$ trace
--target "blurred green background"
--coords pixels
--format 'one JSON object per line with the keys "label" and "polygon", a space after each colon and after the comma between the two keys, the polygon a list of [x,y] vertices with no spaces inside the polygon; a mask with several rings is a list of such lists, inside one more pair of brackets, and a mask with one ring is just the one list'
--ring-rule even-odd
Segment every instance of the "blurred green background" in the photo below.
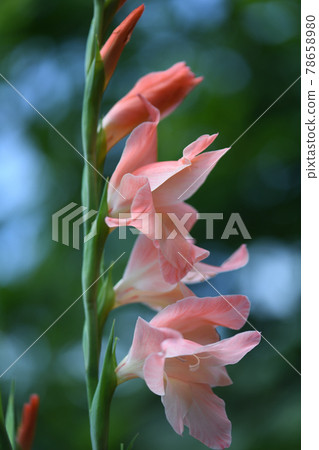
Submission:
{"label": "blurred green background", "polygon": [[[220,132],[212,148],[224,148],[236,140],[300,74],[299,37],[300,3],[294,0],[259,1],[239,0],[145,0],[146,10],[122,56],[103,103],[103,112],[130,89],[139,77],[150,71],[165,69],[177,61],[185,60],[196,74],[206,78],[175,112],[159,125],[159,159],[179,159],[183,148],[201,134]],[[252,303],[250,321],[299,371],[300,223],[299,111],[300,87],[299,81],[226,154],[201,188],[190,201],[200,212],[223,212],[225,220],[216,222],[214,240],[206,241],[204,221],[196,224],[193,234],[199,244],[211,250],[210,262],[220,263],[245,240],[240,236],[231,236],[229,240],[220,239],[231,212],[239,212],[252,238],[247,242],[251,261],[243,270],[218,276],[212,283],[224,294],[237,293],[248,295]],[[5,370],[81,293],[80,282],[81,252],[51,240],[51,215],[70,202],[80,203],[82,159],[7,83],[0,79],[0,182],[1,198],[0,221],[0,373]],[[76,148],[81,149],[80,120],[83,86],[83,62],[86,36],[92,12],[91,0],[59,0],[48,2],[37,0],[0,0],[0,36],[1,72]],[[48,449],[86,450],[90,448],[81,341],[83,317],[82,305],[81,300],[0,379],[1,393],[7,398],[11,378],[15,379],[18,410],[33,391],[39,393],[42,401],[34,450]],[[233,424],[233,450],[294,450],[300,447],[299,424],[299,376],[263,339],[261,344],[238,364],[229,368],[234,385],[215,390],[226,402],[226,410]],[[206,447],[189,437],[186,428],[183,438],[175,434],[167,422],[159,397],[151,394],[140,379],[121,385],[114,397],[111,426],[111,450],[119,450],[121,441],[127,444],[138,431],[135,450],[200,450]],[[137,315],[153,317],[147,307],[132,305],[115,312],[119,360],[128,352]],[[108,243],[106,258],[110,262],[132,246],[133,239],[117,242],[115,232]],[[106,174],[111,173],[123,147],[123,141],[109,154]],[[128,0],[114,21],[118,23],[140,2]],[[197,295],[215,296],[209,285],[196,286]],[[114,277],[119,278],[125,266],[124,259],[115,266]]]}

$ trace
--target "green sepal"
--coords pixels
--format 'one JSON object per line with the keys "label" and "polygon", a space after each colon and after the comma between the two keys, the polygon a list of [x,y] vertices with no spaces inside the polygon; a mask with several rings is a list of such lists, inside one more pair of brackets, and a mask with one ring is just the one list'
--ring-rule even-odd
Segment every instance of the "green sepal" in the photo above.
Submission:
{"label": "green sepal", "polygon": [[88,74],[90,67],[94,57],[95,49],[95,32],[94,34],[95,29],[94,24],[94,20],[92,19],[90,27],[86,46],[85,61],[85,73]]}
{"label": "green sepal", "polygon": [[97,162],[97,166],[98,170],[103,171],[105,159],[107,152],[107,138],[106,133],[102,125],[102,121],[99,122],[98,128],[96,146]]}
{"label": "green sepal", "polygon": [[122,0],[105,0],[104,4],[103,19],[103,26],[101,32],[101,36],[102,42],[103,42],[106,36],[107,30],[113,18],[119,7],[120,1]]}
{"label": "green sepal", "polygon": [[[83,153],[86,163],[84,168],[82,184],[82,204],[90,210],[97,210],[101,194],[103,178],[97,167],[97,155],[96,151],[97,133],[97,129],[99,121],[99,113],[103,92],[105,79],[104,68],[102,60],[99,51],[97,51],[86,78],[83,102],[82,123],[82,137]],[[85,234],[87,234],[87,226],[85,223]]]}
{"label": "green sepal", "polygon": [[[110,266],[109,270],[102,278],[99,284],[97,300],[98,327],[99,331],[99,339],[102,340],[103,329],[109,313],[113,308],[115,300],[115,296],[112,281],[112,266]],[[108,216],[108,205],[107,200],[108,182],[105,182],[98,213],[95,219],[95,231],[101,240],[99,246],[103,245],[107,237],[109,230],[105,222],[105,217]],[[102,275],[105,271],[105,269],[103,257],[101,257],[100,272]]]}
{"label": "green sepal", "polygon": [[[91,224],[86,230],[83,262],[88,265],[88,271],[92,263],[96,257],[101,256],[103,253],[104,245],[109,232],[109,228],[106,224],[105,219],[108,215],[107,190],[108,192],[108,183],[106,180],[103,190],[98,210],[94,220]],[[101,258],[101,266],[103,269],[103,258]],[[100,270],[100,274],[102,274],[104,270]],[[100,258],[98,259],[100,262]]]}
{"label": "green sepal", "polygon": [[85,58],[85,73],[88,74],[93,60],[96,53],[100,48],[102,44],[103,39],[102,34],[104,15],[104,0],[94,0],[94,12],[89,31],[87,42]]}
{"label": "green sepal", "polygon": [[[96,0],[94,3],[94,17],[91,23],[87,43],[85,61],[85,70],[87,74],[91,64],[94,58],[94,54],[96,50],[96,48],[100,49],[104,44],[106,40],[108,29],[119,7],[121,0]],[[97,40],[94,39],[94,36],[97,36]],[[96,47],[96,43],[98,43],[98,47]]]}
{"label": "green sepal", "polygon": [[100,339],[102,338],[103,330],[106,321],[108,316],[109,312],[113,309],[115,301],[115,295],[112,282],[112,268],[110,268],[104,280],[99,289],[98,297],[97,301],[98,315],[98,319],[99,335]]}
{"label": "green sepal", "polygon": [[96,49],[94,59],[91,64],[87,74],[83,103],[82,128],[82,136],[84,149],[84,155],[91,163],[95,163],[94,153],[95,149],[97,129],[99,118],[99,108],[103,94],[105,79],[104,67],[99,50],[98,51],[97,37],[95,36]]}
{"label": "green sepal", "polygon": [[3,450],[13,450],[7,432],[5,425],[4,418],[3,410],[2,406],[1,393],[0,394],[0,449]]}
{"label": "green sepal", "polygon": [[99,233],[104,231],[102,230],[108,230],[108,228],[106,224],[105,219],[108,215],[108,203],[107,199],[108,187],[108,180],[106,180],[104,185],[99,207],[97,215],[95,219],[96,223],[97,231]]}
{"label": "green sepal", "polygon": [[[93,322],[93,318],[92,310],[94,313],[94,322],[88,323],[88,319],[86,319],[83,332],[83,350],[86,370],[88,370],[90,357],[95,359],[96,366],[94,376],[97,384],[98,366],[100,346],[99,328],[98,324],[96,299],[100,290],[100,287],[103,286],[104,280],[103,276],[98,282],[95,282],[100,272],[100,263],[103,259],[104,247],[109,230],[105,222],[105,218],[108,214],[107,195],[107,183],[105,183],[98,212],[89,230],[89,234],[93,235],[88,241],[84,243],[83,264],[82,271],[82,285],[86,287],[88,295],[84,304],[86,312],[86,318],[90,317]],[[91,343],[93,338],[89,332],[93,325],[96,332],[94,337],[95,342]],[[90,389],[92,399],[95,388],[92,380],[92,387]]]}
{"label": "green sepal", "polygon": [[14,406],[15,385],[14,381],[12,381],[10,391],[7,407],[5,420],[5,424],[9,439],[13,448],[15,448],[16,423],[16,420]]}
{"label": "green sepal", "polygon": [[103,365],[98,384],[93,399],[90,411],[90,421],[92,446],[93,450],[107,450],[108,446],[109,421],[110,411],[110,407],[113,395],[117,385],[117,379],[115,371],[117,365],[115,353],[116,341],[114,338],[114,321],[113,323],[106,351]]}

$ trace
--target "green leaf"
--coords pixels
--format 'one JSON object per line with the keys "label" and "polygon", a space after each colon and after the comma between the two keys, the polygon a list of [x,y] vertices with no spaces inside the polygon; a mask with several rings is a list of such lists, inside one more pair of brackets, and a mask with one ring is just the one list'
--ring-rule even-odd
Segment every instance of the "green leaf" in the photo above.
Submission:
{"label": "green leaf", "polygon": [[2,405],[1,392],[0,390],[0,424],[3,423],[4,423],[4,417]]}
{"label": "green leaf", "polygon": [[12,447],[10,443],[9,437],[6,430],[4,422],[4,417],[1,398],[1,392],[0,394],[0,449],[3,450],[12,450]]}
{"label": "green leaf", "polygon": [[[137,433],[132,439],[129,444],[126,450],[132,450],[135,442],[137,438],[139,435],[139,433]],[[121,443],[120,446],[120,450],[125,450],[124,445],[124,443]]]}
{"label": "green leaf", "polygon": [[7,433],[5,428],[4,424],[0,423],[0,449],[3,450],[13,450]]}
{"label": "green leaf", "polygon": [[114,321],[113,323],[105,355],[103,366],[100,377],[99,382],[94,395],[90,412],[91,437],[93,450],[107,450],[108,446],[109,418],[111,401],[117,384],[117,379],[115,371],[116,366],[117,366],[115,354],[114,327]]}
{"label": "green leaf", "polygon": [[5,424],[9,438],[10,441],[13,448],[15,447],[15,446],[16,424],[14,406],[14,405],[15,384],[12,380],[11,387],[8,402],[6,413],[5,422]]}
{"label": "green leaf", "polygon": [[127,446],[127,450],[132,450],[133,448],[133,446],[136,440],[139,435],[139,433],[137,433],[132,439],[128,447]]}

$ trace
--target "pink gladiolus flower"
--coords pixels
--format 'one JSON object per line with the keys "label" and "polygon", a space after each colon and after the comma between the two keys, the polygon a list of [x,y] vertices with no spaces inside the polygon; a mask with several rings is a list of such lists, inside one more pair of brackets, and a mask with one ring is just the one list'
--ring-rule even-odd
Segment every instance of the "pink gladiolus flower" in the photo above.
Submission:
{"label": "pink gladiolus flower", "polygon": [[148,323],[142,319],[138,319],[131,348],[128,354],[116,369],[119,383],[135,377],[143,378],[151,391],[161,396],[167,419],[178,435],[183,433],[184,426],[188,427],[191,435],[213,449],[229,448],[231,441],[231,424],[226,414],[224,402],[212,392],[211,387],[228,385],[232,383],[224,366],[236,363],[260,342],[260,333],[253,331],[244,332],[220,341],[215,327],[222,326],[237,330],[243,326],[249,313],[249,301],[245,296],[231,296],[199,299],[191,297],[187,298],[167,307],[159,313]]}
{"label": "pink gladiolus flower", "polygon": [[141,5],[129,14],[126,18],[113,32],[104,45],[100,52],[104,64],[105,74],[105,85],[107,85],[115,69],[122,52],[125,46],[129,41],[134,28],[142,14],[144,10],[144,5]]}
{"label": "pink gladiolus flower", "polygon": [[107,142],[107,150],[114,146],[117,142],[128,134],[137,126],[148,119],[148,111],[143,102],[139,99],[140,94],[159,110],[162,118],[173,112],[191,90],[202,81],[202,77],[195,78],[194,75],[184,62],[180,62],[165,71],[155,72],[151,73],[141,78],[131,90],[119,101],[115,104],[103,119],[103,128],[105,129]]}
{"label": "pink gladiolus flower", "polygon": [[157,310],[165,307],[170,304],[187,297],[196,295],[183,283],[193,283],[201,281],[204,278],[209,278],[223,272],[237,269],[244,266],[248,260],[248,254],[246,246],[242,245],[228,260],[223,263],[220,267],[202,263],[197,263],[181,282],[179,282],[174,285],[167,283],[164,279],[160,269],[160,263],[158,257],[158,251],[150,239],[141,234],[136,241],[132,251],[126,268],[122,278],[115,286],[116,306],[137,302],[142,302]]}
{"label": "pink gladiolus flower", "polygon": [[[202,153],[215,139],[217,135],[204,135],[184,149],[182,158],[177,161],[156,162],[157,158],[157,126],[160,114],[158,110],[145,100],[143,100],[150,113],[151,120],[140,125],[133,131],[127,142],[122,156],[110,180],[108,195],[109,217],[105,218],[108,227],[127,226],[133,226],[152,239],[159,253],[162,274],[167,282],[173,284],[179,281],[189,272],[193,265],[208,256],[208,252],[196,246],[188,233],[197,218],[196,210],[184,202],[202,185],[209,173],[228,149],[219,150]],[[159,237],[157,228],[159,214],[161,221],[161,232]],[[175,223],[187,217],[182,229]]]}
{"label": "pink gladiolus flower", "polygon": [[16,440],[22,450],[31,450],[34,437],[35,433],[37,416],[39,405],[39,396],[35,394],[30,396],[30,401],[24,405],[21,424],[18,430]]}

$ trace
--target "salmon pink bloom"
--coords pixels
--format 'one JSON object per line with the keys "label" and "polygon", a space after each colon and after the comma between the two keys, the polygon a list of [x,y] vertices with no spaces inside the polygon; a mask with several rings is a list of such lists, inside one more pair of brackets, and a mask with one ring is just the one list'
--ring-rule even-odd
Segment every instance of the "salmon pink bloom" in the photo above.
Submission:
{"label": "salmon pink bloom", "polygon": [[130,133],[137,126],[148,119],[148,111],[144,103],[140,100],[139,95],[143,96],[160,111],[161,118],[165,117],[175,110],[189,92],[198,84],[202,81],[203,77],[195,77],[185,62],[178,62],[170,68],[164,71],[154,72],[142,77],[128,93],[112,107],[103,120],[103,127],[106,133],[107,145],[107,150],[114,146],[118,141]]}
{"label": "salmon pink bloom", "polygon": [[39,396],[35,394],[30,396],[30,401],[24,405],[21,424],[18,430],[16,440],[22,450],[31,450],[34,437],[35,433],[37,416],[39,405]]}
{"label": "salmon pink bloom", "polygon": [[137,322],[131,348],[128,354],[118,366],[116,370],[119,383],[135,377],[143,378],[151,391],[161,397],[167,419],[178,435],[183,433],[184,426],[188,427],[191,435],[213,449],[229,448],[231,441],[231,424],[226,414],[224,402],[212,392],[211,387],[228,385],[232,383],[224,366],[236,363],[260,342],[260,333],[255,331],[244,332],[221,341],[215,327],[222,326],[237,330],[243,326],[249,313],[249,301],[245,296],[231,296],[199,299],[191,297],[179,301],[165,308],[148,323],[139,317]]}
{"label": "salmon pink bloom", "polygon": [[122,279],[114,286],[116,302],[116,306],[137,302],[142,302],[157,310],[184,298],[196,295],[183,283],[191,283],[202,281],[202,278],[208,278],[223,272],[237,269],[244,266],[248,260],[247,246],[243,245],[226,261],[220,266],[214,266],[202,263],[197,263],[194,268],[186,276],[182,281],[174,285],[167,283],[164,279],[160,269],[160,263],[158,257],[158,251],[150,239],[141,234],[137,239],[134,246],[124,273]]}
{"label": "salmon pink bloom", "polygon": [[[151,239],[158,250],[162,274],[167,282],[173,284],[179,281],[189,272],[193,265],[208,256],[208,252],[196,246],[188,233],[198,217],[196,210],[184,202],[202,185],[209,173],[228,149],[219,150],[202,153],[215,139],[217,135],[204,135],[184,149],[182,158],[177,161],[157,162],[157,126],[160,116],[159,111],[148,102],[143,100],[149,111],[151,120],[140,125],[134,130],[128,139],[122,156],[110,180],[108,192],[108,199],[109,215],[106,219],[107,225],[112,228],[119,226],[133,226]],[[160,236],[157,230],[160,216]],[[178,226],[183,220],[183,227]]]}
{"label": "salmon pink bloom", "polygon": [[123,22],[115,29],[102,48],[100,52],[104,64],[105,74],[105,85],[107,85],[115,69],[122,52],[125,46],[129,41],[134,28],[142,14],[144,10],[144,5],[141,5],[129,14]]}

